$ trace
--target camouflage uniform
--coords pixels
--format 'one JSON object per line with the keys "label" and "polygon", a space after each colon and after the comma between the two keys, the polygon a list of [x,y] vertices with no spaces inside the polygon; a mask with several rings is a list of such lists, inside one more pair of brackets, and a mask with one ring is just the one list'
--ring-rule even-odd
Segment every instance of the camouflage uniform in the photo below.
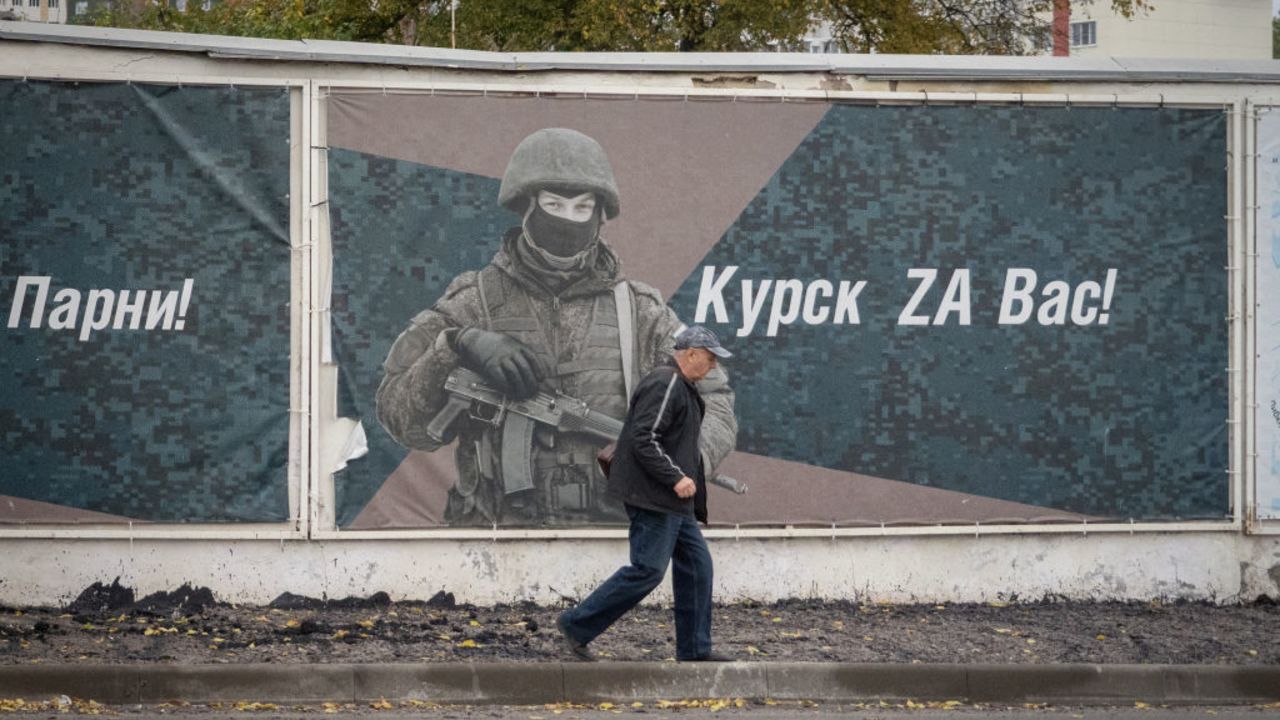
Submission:
{"label": "camouflage uniform", "polygon": [[[594,409],[621,420],[626,415],[627,405],[614,287],[624,281],[616,255],[599,239],[591,262],[555,293],[548,291],[519,250],[522,229],[516,227],[503,238],[502,247],[486,268],[457,276],[434,306],[420,313],[395,342],[384,364],[385,375],[377,394],[378,418],[392,437],[408,448],[431,452],[439,447],[425,429],[445,404],[444,380],[460,363],[453,339],[463,328],[477,328],[513,336],[534,352],[545,372],[539,385],[585,401]],[[541,424],[533,430],[531,468],[534,490],[509,494],[504,489],[500,458],[501,428],[463,417],[455,427],[459,443],[454,454],[460,480],[450,492],[446,518],[453,525],[487,525],[576,524],[626,520],[618,504],[605,498],[605,481],[594,460],[602,442],[584,434],[558,432]],[[627,279],[632,302],[635,379],[641,377],[673,353],[673,337],[682,324],[655,288]],[[717,370],[698,384],[707,407],[700,440],[703,463],[709,475],[734,447],[737,428],[733,412],[734,397],[723,371]],[[601,199],[616,214],[616,196]]]}

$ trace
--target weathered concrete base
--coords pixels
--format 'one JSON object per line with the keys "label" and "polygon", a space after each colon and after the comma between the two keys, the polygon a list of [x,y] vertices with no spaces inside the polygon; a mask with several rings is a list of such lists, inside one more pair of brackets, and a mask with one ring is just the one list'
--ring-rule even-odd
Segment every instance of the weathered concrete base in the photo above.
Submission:
{"label": "weathered concrete base", "polygon": [[[1231,602],[1280,595],[1280,536],[1243,536],[1231,532],[1120,533],[739,539],[715,536],[709,541],[716,565],[717,600],[809,598],[896,602],[983,602],[1014,597],[1033,600],[1048,596],[1080,600],[1186,599]],[[458,601],[484,605],[530,600],[543,604],[559,602],[562,594],[583,596],[627,560],[625,530],[615,539],[496,540],[422,539],[281,540],[172,539],[5,539],[0,559],[0,603],[12,606],[63,605],[92,583],[117,578],[141,594],[175,588],[184,583],[209,587],[219,600],[263,605],[285,591],[316,597],[338,598],[384,591],[394,599],[427,599],[440,589],[454,593]],[[650,601],[669,602],[669,588],[664,583]]]}
{"label": "weathered concrete base", "polygon": [[1135,702],[1210,705],[1280,701],[1280,666],[1056,665],[1025,665],[765,663],[727,663],[687,664],[618,662],[596,663],[294,665],[0,666],[0,696],[34,700],[62,694],[112,704],[156,703],[179,700],[196,703],[238,701],[300,703],[414,700],[463,704],[537,704],[563,702],[628,702],[702,698],[805,699],[824,701],[949,700],[989,703],[1121,704]]}

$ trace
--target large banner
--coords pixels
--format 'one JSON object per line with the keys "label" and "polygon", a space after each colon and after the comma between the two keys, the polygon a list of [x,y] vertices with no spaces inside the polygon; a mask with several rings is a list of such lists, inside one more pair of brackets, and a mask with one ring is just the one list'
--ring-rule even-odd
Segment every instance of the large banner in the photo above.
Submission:
{"label": "large banner", "polygon": [[1257,305],[1256,324],[1257,372],[1256,445],[1258,454],[1256,467],[1257,487],[1256,508],[1260,519],[1280,519],[1280,111],[1275,108],[1261,108],[1257,130],[1258,153],[1256,178],[1258,203],[1257,216]]}
{"label": "large banner", "polygon": [[289,410],[290,253],[288,223],[290,102],[287,88],[211,88],[124,84],[54,83],[0,80],[0,125],[7,130],[0,156],[0,299],[4,324],[0,353],[7,378],[0,388],[0,523],[284,521],[289,515],[287,481]]}
{"label": "large banner", "polygon": [[[704,463],[750,488],[743,496],[713,485],[709,493],[711,523],[842,525],[1204,519],[1228,518],[1227,352],[1226,115],[1218,109],[1000,106],[875,106],[827,103],[397,95],[353,92],[328,97],[329,179],[333,235],[333,354],[340,369],[339,412],[360,421],[369,452],[349,459],[335,478],[339,525],[349,528],[611,524],[619,515],[593,463],[604,434],[538,407],[583,407],[614,420],[626,411],[625,354],[641,374],[665,359],[680,323],[702,323],[717,331],[736,356],[701,387],[707,406]],[[540,403],[519,403],[503,364],[521,352],[535,358]]]}

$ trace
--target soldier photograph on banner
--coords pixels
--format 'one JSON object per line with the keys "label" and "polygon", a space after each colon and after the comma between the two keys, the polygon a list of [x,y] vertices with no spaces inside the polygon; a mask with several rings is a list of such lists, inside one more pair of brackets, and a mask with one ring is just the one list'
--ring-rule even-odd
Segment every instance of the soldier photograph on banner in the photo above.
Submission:
{"label": "soldier photograph on banner", "polygon": [[[593,138],[569,128],[545,128],[528,135],[515,149],[502,179],[496,202],[511,213],[513,226],[502,234],[498,251],[484,268],[459,274],[435,303],[416,316],[390,349],[376,400],[377,416],[388,433],[407,448],[430,453],[456,437],[457,482],[449,491],[445,519],[449,525],[566,525],[625,521],[622,504],[604,494],[605,479],[596,460],[599,450],[617,438],[635,381],[672,355],[675,334],[684,326],[655,288],[625,276],[616,255],[604,237],[608,222],[620,214],[622,202],[605,150]],[[732,391],[723,370],[718,369],[698,384],[707,409],[701,433],[702,470],[709,476],[734,446],[736,431]]]}

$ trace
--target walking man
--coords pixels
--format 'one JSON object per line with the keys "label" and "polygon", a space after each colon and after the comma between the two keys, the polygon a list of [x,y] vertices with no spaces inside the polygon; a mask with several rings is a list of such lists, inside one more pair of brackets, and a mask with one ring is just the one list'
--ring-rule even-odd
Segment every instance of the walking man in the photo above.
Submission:
{"label": "walking man", "polygon": [[694,325],[676,335],[674,357],[653,370],[637,385],[615,453],[607,484],[607,493],[622,502],[629,518],[630,564],[619,569],[581,603],[559,615],[557,626],[571,652],[580,660],[594,660],[587,645],[656,588],[665,574],[668,563],[672,565],[677,660],[684,661],[730,661],[728,657],[712,652],[711,631],[713,562],[697,522],[707,522],[706,479],[698,442],[704,406],[695,384],[717,367],[718,359],[731,357],[710,329]]}

